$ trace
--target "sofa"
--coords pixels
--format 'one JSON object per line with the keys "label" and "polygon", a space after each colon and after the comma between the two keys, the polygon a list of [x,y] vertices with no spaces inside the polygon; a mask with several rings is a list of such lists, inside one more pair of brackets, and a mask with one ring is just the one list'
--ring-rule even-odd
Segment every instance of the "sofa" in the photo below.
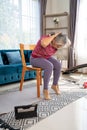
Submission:
{"label": "sofa", "polygon": [[[16,49],[17,50],[0,50],[0,86],[2,86],[6,84],[11,83],[17,82],[21,80],[22,70],[22,63],[21,59],[20,50]],[[24,80],[34,79],[36,76],[36,72],[34,71],[28,71],[25,73],[25,77]],[[30,51],[25,50],[27,51],[24,51],[26,62],[28,64],[30,64],[29,59],[30,59],[31,51],[32,53],[31,49]]]}

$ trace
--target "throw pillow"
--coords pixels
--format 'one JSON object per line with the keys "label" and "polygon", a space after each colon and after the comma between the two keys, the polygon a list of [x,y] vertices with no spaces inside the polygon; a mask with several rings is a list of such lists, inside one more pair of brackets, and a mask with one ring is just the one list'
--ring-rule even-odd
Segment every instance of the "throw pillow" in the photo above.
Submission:
{"label": "throw pillow", "polygon": [[9,63],[10,64],[21,63],[21,59],[20,52],[18,51],[14,51],[10,52],[6,52],[6,55],[8,59]]}
{"label": "throw pillow", "polygon": [[0,54],[0,65],[3,65],[2,57],[1,56],[1,52]]}

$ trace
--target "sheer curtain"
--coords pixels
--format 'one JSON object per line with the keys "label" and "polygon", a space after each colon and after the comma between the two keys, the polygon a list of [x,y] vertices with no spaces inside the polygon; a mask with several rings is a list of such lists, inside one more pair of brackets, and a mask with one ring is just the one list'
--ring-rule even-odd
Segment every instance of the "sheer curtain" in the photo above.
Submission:
{"label": "sheer curtain", "polygon": [[40,13],[41,11],[40,15],[41,25],[40,24],[41,35],[43,35],[43,15],[47,14],[46,13],[46,10],[47,0],[40,0]]}
{"label": "sheer curtain", "polygon": [[79,0],[70,0],[70,17],[69,30],[69,36],[71,43],[71,45],[69,49],[69,54],[68,67],[71,68],[75,65],[74,57],[73,52],[74,54],[74,48],[73,50],[74,45],[74,41],[75,31],[76,17],[77,7],[77,1]]}
{"label": "sheer curtain", "polygon": [[[78,0],[77,17],[75,36],[75,42],[74,40],[75,44],[74,42],[75,53],[76,65],[85,64],[87,63],[87,28],[86,30],[87,26],[87,0]],[[86,72],[87,74],[87,68],[80,69],[80,71],[84,73]]]}
{"label": "sheer curtain", "polygon": [[0,0],[0,49],[10,49],[19,48],[19,44],[20,42],[29,43],[36,43],[37,41],[40,37],[40,0]]}

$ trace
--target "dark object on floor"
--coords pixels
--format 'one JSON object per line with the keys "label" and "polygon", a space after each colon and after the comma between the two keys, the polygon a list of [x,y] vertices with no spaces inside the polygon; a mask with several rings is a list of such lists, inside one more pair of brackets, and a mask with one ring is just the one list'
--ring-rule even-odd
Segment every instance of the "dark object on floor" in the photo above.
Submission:
{"label": "dark object on floor", "polygon": [[15,129],[8,125],[7,123],[0,119],[0,128],[3,130],[7,129],[10,130],[21,130],[19,129]]}
{"label": "dark object on floor", "polygon": [[29,105],[17,106],[13,109],[15,109],[15,118],[18,119],[29,118],[33,117],[37,117],[37,104],[33,104]]}
{"label": "dark object on floor", "polygon": [[69,69],[68,69],[61,73],[65,74],[68,74],[76,72],[78,69],[82,68],[87,67],[87,64],[80,64],[82,65],[78,65]]}

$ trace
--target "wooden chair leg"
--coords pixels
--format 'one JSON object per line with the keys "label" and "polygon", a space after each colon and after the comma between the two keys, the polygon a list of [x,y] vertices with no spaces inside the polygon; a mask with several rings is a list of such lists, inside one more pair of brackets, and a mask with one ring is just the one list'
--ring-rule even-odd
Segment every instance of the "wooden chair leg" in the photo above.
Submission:
{"label": "wooden chair leg", "polygon": [[26,71],[24,67],[22,70],[22,75],[20,85],[20,91],[22,91],[22,88],[24,80],[25,71]]}
{"label": "wooden chair leg", "polygon": [[40,71],[37,70],[36,73],[37,85],[37,96],[39,99],[40,95]]}
{"label": "wooden chair leg", "polygon": [[40,85],[42,85],[42,71],[40,71]]}

